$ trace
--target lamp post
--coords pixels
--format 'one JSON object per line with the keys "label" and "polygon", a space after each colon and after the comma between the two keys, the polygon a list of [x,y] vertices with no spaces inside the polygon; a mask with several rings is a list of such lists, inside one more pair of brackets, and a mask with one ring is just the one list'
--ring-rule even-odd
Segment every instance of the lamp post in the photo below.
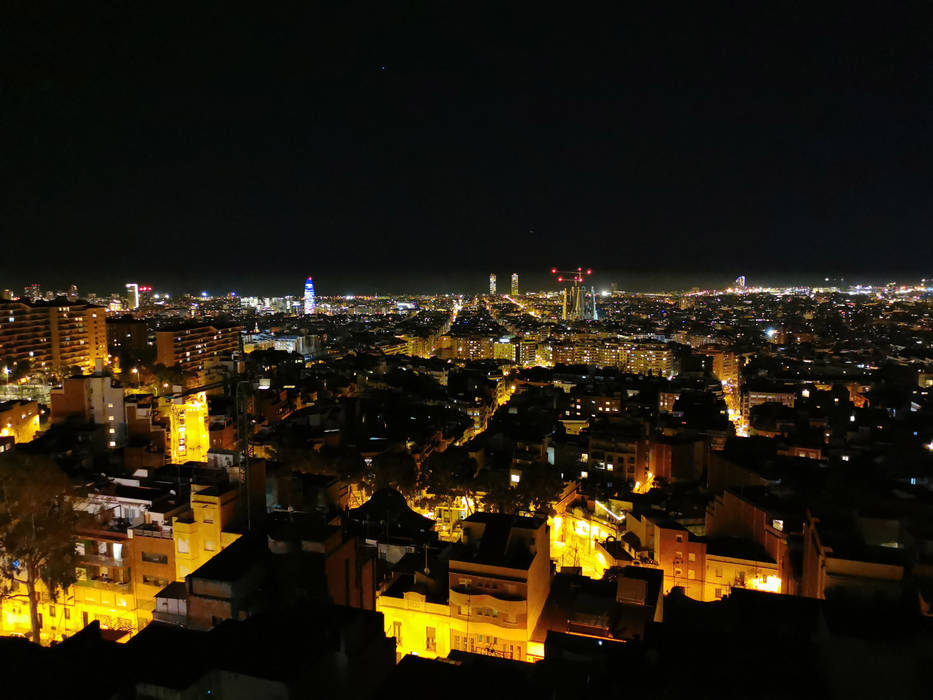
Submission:
{"label": "lamp post", "polygon": [[137,385],[137,389],[141,388],[140,387],[140,381],[138,368],[135,367],[131,369],[131,371],[136,377]]}

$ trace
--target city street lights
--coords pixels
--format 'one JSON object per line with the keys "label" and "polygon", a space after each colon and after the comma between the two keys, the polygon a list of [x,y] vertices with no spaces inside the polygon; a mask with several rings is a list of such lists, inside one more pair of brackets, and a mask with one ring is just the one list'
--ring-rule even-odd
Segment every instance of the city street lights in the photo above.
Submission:
{"label": "city street lights", "polygon": [[136,377],[137,385],[137,389],[141,388],[140,387],[140,381],[138,368],[133,367],[131,371]]}

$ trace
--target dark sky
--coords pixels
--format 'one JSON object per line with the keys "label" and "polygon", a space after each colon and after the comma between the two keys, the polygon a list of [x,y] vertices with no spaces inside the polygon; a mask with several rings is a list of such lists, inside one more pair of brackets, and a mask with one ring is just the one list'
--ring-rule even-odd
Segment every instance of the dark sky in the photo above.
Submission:
{"label": "dark sky", "polygon": [[40,11],[34,2],[8,2],[0,27],[0,286],[77,284],[102,293],[135,279],[165,289],[299,293],[303,275],[314,274],[320,293],[482,288],[489,271],[543,283],[550,265],[584,265],[625,287],[654,287],[679,278],[724,283],[742,273],[770,280],[828,273],[872,276],[933,274],[930,222],[933,211],[930,15],[928,2],[826,4],[810,2],[736,3],[731,12],[713,13],[709,3],[561,3],[549,14],[550,3],[340,2],[256,3],[239,15],[226,3],[123,2],[119,9]]}

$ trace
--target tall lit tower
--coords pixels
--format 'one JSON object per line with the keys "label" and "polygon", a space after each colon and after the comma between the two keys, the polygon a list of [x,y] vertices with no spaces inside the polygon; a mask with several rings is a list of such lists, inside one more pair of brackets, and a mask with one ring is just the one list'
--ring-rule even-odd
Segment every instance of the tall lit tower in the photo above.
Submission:
{"label": "tall lit tower", "polygon": [[562,291],[562,319],[571,321],[590,320],[596,320],[595,291],[591,286],[592,304],[588,305],[585,300],[586,289],[583,285],[585,277],[592,274],[592,270],[580,267],[575,270],[562,271],[552,267],[551,273],[559,275],[556,282],[569,284]]}
{"label": "tall lit tower", "polygon": [[138,283],[130,283],[126,284],[128,303],[131,309],[136,309],[140,306],[139,287]]}
{"label": "tall lit tower", "polygon": [[516,297],[519,293],[518,278],[518,273],[512,273],[511,278],[511,295]]}
{"label": "tall lit tower", "polygon": [[735,284],[736,289],[744,289],[746,286],[746,278],[743,274],[736,279]]}
{"label": "tall lit tower", "polygon": [[495,296],[497,291],[496,282],[496,276],[494,273],[489,275],[489,293],[491,296]]}
{"label": "tall lit tower", "polygon": [[316,302],[315,293],[312,277],[309,276],[306,280],[304,286],[303,311],[305,315],[312,315],[315,311],[315,306]]}

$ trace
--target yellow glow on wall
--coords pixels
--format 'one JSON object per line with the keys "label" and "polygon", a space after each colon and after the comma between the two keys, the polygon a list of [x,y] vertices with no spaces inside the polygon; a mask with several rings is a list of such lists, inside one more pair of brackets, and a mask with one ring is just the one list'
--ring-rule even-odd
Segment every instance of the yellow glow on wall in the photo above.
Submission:
{"label": "yellow glow on wall", "polygon": [[759,576],[751,579],[748,584],[748,588],[760,591],[779,593],[781,589],[781,581],[780,577],[773,575],[769,575],[766,577]]}
{"label": "yellow glow on wall", "polygon": [[170,442],[172,462],[179,463],[190,461],[198,461],[203,462],[207,460],[207,453],[210,447],[208,427],[208,409],[206,392],[199,392],[185,398],[183,402],[171,404],[170,411],[171,429]]}

